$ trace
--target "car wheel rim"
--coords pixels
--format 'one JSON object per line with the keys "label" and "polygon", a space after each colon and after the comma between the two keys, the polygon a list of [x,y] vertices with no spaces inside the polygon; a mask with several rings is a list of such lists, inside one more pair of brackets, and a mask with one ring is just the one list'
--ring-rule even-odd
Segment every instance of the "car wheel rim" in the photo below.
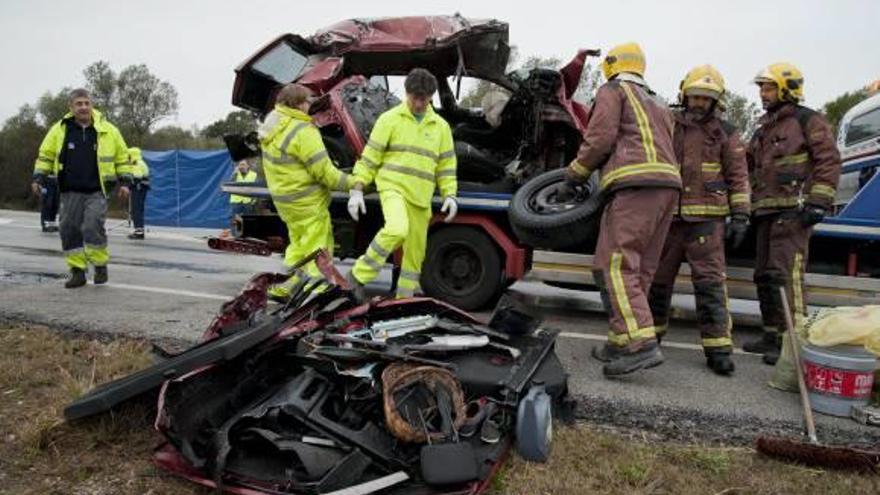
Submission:
{"label": "car wheel rim", "polygon": [[590,195],[590,187],[587,185],[579,186],[577,195],[571,200],[563,202],[557,200],[556,196],[556,192],[559,182],[554,182],[536,190],[532,193],[528,199],[528,207],[535,213],[541,215],[550,215],[557,214],[574,209],[585,201]]}
{"label": "car wheel rim", "polygon": [[468,294],[478,287],[484,277],[484,271],[478,255],[471,247],[460,244],[452,244],[439,252],[438,275],[439,281],[446,291],[458,295]]}

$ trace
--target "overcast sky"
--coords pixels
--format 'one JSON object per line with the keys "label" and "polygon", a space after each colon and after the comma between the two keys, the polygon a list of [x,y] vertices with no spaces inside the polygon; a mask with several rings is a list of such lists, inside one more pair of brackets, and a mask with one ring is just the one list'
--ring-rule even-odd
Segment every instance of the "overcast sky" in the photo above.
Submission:
{"label": "overcast sky", "polygon": [[524,57],[531,55],[569,59],[580,48],[599,48],[604,51],[615,44],[632,40],[641,43],[648,59],[647,80],[659,93],[672,98],[683,75],[692,66],[709,62],[722,71],[731,89],[756,100],[751,80],[760,67],[776,61],[791,61],[804,71],[807,104],[815,108],[844,91],[856,89],[880,77],[880,0],[732,1],[693,0],[670,2],[633,0],[560,2],[495,0],[443,2],[373,0],[369,1],[203,1],[175,0],[127,1],[92,1],[2,0],[0,7],[0,58],[4,68],[0,82],[0,122],[13,115],[22,104],[34,102],[43,92],[83,84],[82,70],[93,61],[107,60],[116,71],[131,64],[146,64],[153,73],[174,85],[179,93],[180,113],[162,124],[205,126],[234,109],[230,103],[234,67],[265,43],[283,32],[306,34],[344,18],[462,13],[468,17],[493,17],[510,23],[510,40]]}

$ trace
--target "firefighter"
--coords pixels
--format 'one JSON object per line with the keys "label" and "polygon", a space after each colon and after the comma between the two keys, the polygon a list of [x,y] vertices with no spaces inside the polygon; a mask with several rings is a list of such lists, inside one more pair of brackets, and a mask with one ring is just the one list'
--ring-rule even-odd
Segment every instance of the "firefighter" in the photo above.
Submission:
{"label": "firefighter", "polygon": [[[251,212],[255,202],[255,198],[240,195],[230,194],[229,201],[231,206],[232,220],[237,216]],[[257,181],[257,173],[251,169],[247,160],[240,160],[237,164],[231,180],[236,183],[252,183]]]}
{"label": "firefighter", "polygon": [[[750,212],[748,174],[745,147],[735,127],[719,117],[723,109],[724,81],[720,73],[709,64],[693,68],[681,82],[679,97],[680,111],[675,112],[674,150],[681,169],[683,187],[678,208],[666,238],[658,269],[651,285],[649,302],[659,342],[667,328],[675,279],[683,261],[689,262],[696,303],[698,323],[708,367],[718,374],[727,375],[733,372],[731,331],[732,321],[729,313],[725,277],[725,237],[730,238],[734,249],[742,243],[747,232]],[[729,215],[730,221],[725,228],[725,218]]]}
{"label": "firefighter", "polygon": [[350,192],[348,211],[356,221],[366,210],[362,189],[375,181],[385,222],[363,255],[358,258],[349,276],[356,298],[364,300],[363,286],[377,277],[386,259],[399,248],[403,248],[402,264],[397,283],[396,297],[400,298],[413,296],[421,291],[419,281],[426,248],[428,226],[432,216],[431,203],[436,187],[444,200],[440,211],[446,214],[445,222],[450,222],[456,215],[458,207],[455,197],[457,192],[456,163],[452,134],[448,123],[433,111],[430,101],[437,88],[436,78],[425,69],[417,68],[410,71],[405,80],[406,101],[382,114],[377,121],[362,154],[354,169],[354,186]]}
{"label": "firefighter", "polygon": [[71,275],[65,283],[65,288],[76,288],[86,284],[86,270],[90,263],[94,268],[94,284],[107,283],[109,255],[104,224],[107,210],[107,197],[114,186],[119,183],[118,195],[127,200],[132,176],[127,147],[119,130],[97,110],[93,108],[89,93],[84,89],[74,89],[69,96],[69,113],[52,125],[40,146],[34,168],[34,181],[43,186],[53,176],[57,176],[60,195],[60,234],[63,252]]}
{"label": "firefighter", "polygon": [[558,187],[557,198],[564,201],[575,195],[579,184],[585,182],[595,170],[599,171],[601,188],[607,201],[600,223],[600,234],[595,253],[593,274],[609,317],[610,329],[607,344],[594,353],[607,361],[603,368],[605,376],[620,375],[659,365],[663,362],[647,297],[679,196],[681,180],[672,145],[673,118],[666,105],[649,88],[644,79],[645,57],[637,43],[627,43],[613,48],[603,60],[602,69],[607,82],[598,89],[582,145],[567,170],[567,180]]}
{"label": "firefighter", "polygon": [[[338,170],[330,160],[319,131],[308,114],[312,98],[311,90],[299,84],[289,84],[280,89],[274,109],[266,118],[258,131],[261,144],[263,169],[272,200],[281,218],[287,226],[289,241],[284,260],[285,266],[290,267],[316,250],[324,248],[332,257],[334,242],[329,208],[331,190],[346,191],[350,188],[350,176]],[[285,282],[268,288],[269,297],[277,301],[286,301],[293,287],[308,278],[322,277],[315,263],[311,262],[293,272]]]}
{"label": "firefighter", "polygon": [[144,229],[144,224],[145,204],[147,193],[150,188],[149,171],[149,167],[143,159],[140,148],[134,147],[128,149],[130,161],[132,166],[133,181],[129,205],[129,212],[134,228],[133,232],[127,236],[129,239],[138,240],[142,240],[145,238]]}
{"label": "firefighter", "polygon": [[756,264],[754,273],[764,329],[761,339],[744,345],[746,351],[763,353],[766,364],[774,364],[778,360],[785,323],[778,291],[780,286],[785,286],[796,327],[802,326],[806,310],[804,287],[804,274],[808,259],[808,246],[813,227],[829,213],[833,205],[841,169],[841,160],[830,125],[821,114],[801,105],[804,95],[804,79],[800,70],[788,63],[776,63],[765,68],[755,77],[765,114],[759,119],[759,126],[751,140],[747,152],[752,190],[751,208],[756,237]]}

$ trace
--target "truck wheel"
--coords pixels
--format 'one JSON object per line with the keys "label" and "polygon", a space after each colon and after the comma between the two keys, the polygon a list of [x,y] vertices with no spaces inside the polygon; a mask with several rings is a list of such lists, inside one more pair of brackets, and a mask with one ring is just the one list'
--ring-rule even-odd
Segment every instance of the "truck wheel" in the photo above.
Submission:
{"label": "truck wheel", "polygon": [[603,200],[599,191],[597,174],[594,173],[582,187],[574,200],[567,202],[556,201],[555,187],[565,180],[565,169],[556,169],[537,176],[520,187],[510,200],[508,214],[512,229],[520,241],[533,247],[551,249],[583,249],[596,241]]}
{"label": "truck wheel", "polygon": [[422,271],[421,284],[427,296],[439,299],[465,310],[474,310],[484,307],[495,299],[503,291],[502,260],[497,248],[489,236],[479,229],[462,226],[450,226],[431,232],[429,236],[426,257]]}

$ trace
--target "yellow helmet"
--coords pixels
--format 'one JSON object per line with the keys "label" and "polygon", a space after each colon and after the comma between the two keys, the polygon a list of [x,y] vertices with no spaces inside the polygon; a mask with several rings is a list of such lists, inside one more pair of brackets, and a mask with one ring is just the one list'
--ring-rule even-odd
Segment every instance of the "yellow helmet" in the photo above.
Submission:
{"label": "yellow helmet", "polygon": [[721,102],[725,93],[725,82],[723,77],[719,71],[710,65],[706,64],[694,68],[688,72],[680,84],[679,101],[684,105],[686,96],[693,95],[709,97]]}
{"label": "yellow helmet", "polygon": [[777,85],[778,89],[778,97],[780,101],[788,101],[794,103],[798,103],[803,100],[804,96],[803,91],[804,80],[803,75],[799,69],[793,65],[788,63],[775,63],[765,68],[758,73],[754,80],[755,84],[769,83],[773,83]]}
{"label": "yellow helmet", "polygon": [[632,42],[614,46],[608,53],[600,66],[607,81],[621,72],[628,72],[637,74],[642,77],[644,77],[646,66],[645,56],[640,47],[637,43]]}

